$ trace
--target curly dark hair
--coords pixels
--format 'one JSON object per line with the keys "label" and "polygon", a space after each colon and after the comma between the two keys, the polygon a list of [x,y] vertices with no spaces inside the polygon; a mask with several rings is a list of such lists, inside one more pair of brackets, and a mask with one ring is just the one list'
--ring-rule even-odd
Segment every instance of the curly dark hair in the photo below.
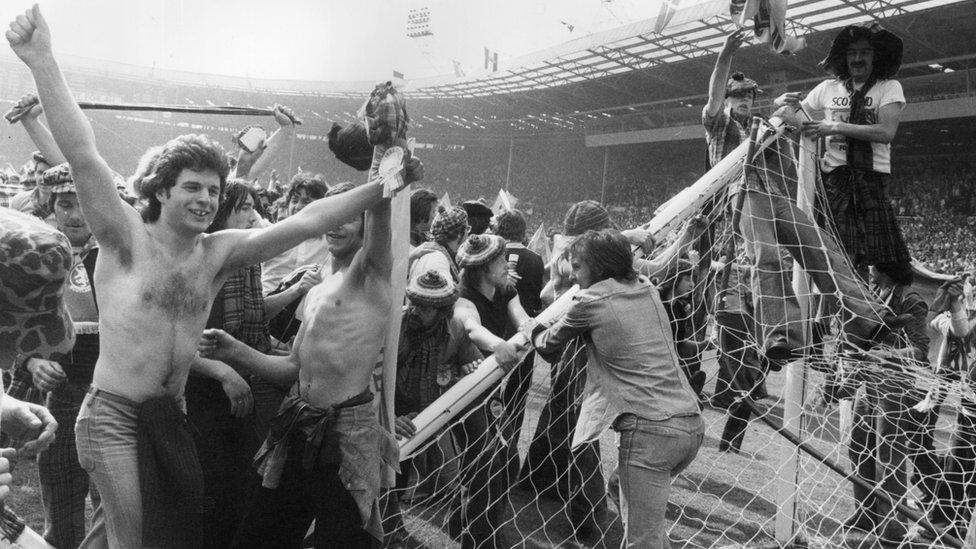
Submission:
{"label": "curly dark hair", "polygon": [[196,171],[214,171],[220,179],[221,197],[229,172],[229,166],[225,152],[218,142],[203,134],[187,134],[176,137],[159,148],[151,149],[140,161],[140,165],[133,179],[133,185],[137,192],[148,201],[148,205],[142,212],[143,220],[151,223],[158,220],[162,206],[155,194],[161,191],[168,192],[176,183],[177,178],[184,169]]}
{"label": "curly dark hair", "polygon": [[509,241],[524,243],[526,236],[526,223],[524,215],[518,210],[507,210],[496,216],[494,233]]}

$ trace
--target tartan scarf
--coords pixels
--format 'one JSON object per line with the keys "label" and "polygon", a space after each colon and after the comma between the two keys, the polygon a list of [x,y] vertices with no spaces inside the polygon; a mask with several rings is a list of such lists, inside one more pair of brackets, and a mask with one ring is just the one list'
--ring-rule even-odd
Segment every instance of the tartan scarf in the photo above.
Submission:
{"label": "tartan scarf", "polygon": [[239,270],[228,278],[215,300],[211,315],[212,319],[216,318],[218,326],[247,345],[261,352],[268,352],[271,347],[264,310],[264,300],[262,291],[260,263]]}
{"label": "tartan scarf", "polygon": [[408,307],[404,320],[406,324],[404,341],[400,345],[407,345],[409,350],[398,362],[397,371],[397,388],[418,407],[416,411],[422,410],[437,399],[441,393],[437,380],[439,362],[444,349],[447,345],[450,335],[448,331],[448,321],[453,312],[453,307],[445,307],[440,311],[436,320],[430,327],[424,327],[416,316],[412,314],[412,307]]}
{"label": "tartan scarf", "polygon": [[[853,79],[847,79],[844,83],[845,87],[850,94],[850,104],[849,123],[858,125],[876,124],[876,119],[869,118],[869,112],[866,106],[866,95],[875,83],[875,79],[871,77],[859,90],[855,90]],[[874,171],[872,142],[847,137],[847,163],[853,170]]]}

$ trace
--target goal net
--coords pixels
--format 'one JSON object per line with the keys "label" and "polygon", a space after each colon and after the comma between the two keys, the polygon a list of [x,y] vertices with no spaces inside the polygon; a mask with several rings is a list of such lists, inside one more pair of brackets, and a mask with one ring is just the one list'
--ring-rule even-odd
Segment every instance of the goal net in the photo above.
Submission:
{"label": "goal net", "polygon": [[[912,288],[879,294],[850,261],[822,198],[813,143],[764,124],[753,138],[660,209],[644,228],[655,234],[663,248],[691,215],[705,216],[711,229],[694,244],[694,250],[654,283],[671,317],[683,373],[699,391],[706,436],[694,462],[674,479],[666,512],[673,547],[873,547],[881,537],[893,547],[960,546],[969,522],[971,473],[976,467],[974,420],[969,419],[973,396],[968,384],[968,344],[964,339],[946,338],[928,326],[934,314],[926,311],[940,282],[918,277]],[[571,440],[585,392],[587,355],[583,341],[569,344],[558,361],[548,363],[534,355],[468,403],[437,407],[439,425],[401,455],[401,479],[386,500],[386,531],[391,547],[618,547],[624,534],[619,511],[616,434],[609,430],[596,442],[572,449]],[[915,297],[925,302],[922,309],[901,310]]]}

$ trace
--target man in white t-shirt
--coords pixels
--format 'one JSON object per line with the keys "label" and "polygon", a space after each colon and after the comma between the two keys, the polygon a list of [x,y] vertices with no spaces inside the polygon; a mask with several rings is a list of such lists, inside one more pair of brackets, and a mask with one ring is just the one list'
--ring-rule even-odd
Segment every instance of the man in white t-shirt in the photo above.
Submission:
{"label": "man in white t-shirt", "polygon": [[835,77],[820,83],[803,100],[800,93],[788,93],[776,99],[777,105],[802,106],[815,120],[802,123],[804,134],[823,140],[822,170],[827,202],[841,242],[857,269],[864,275],[869,264],[901,263],[910,262],[910,256],[885,189],[886,182],[890,175],[890,143],[894,139],[906,101],[900,83],[893,78],[899,69],[902,57],[902,40],[875,24],[869,27],[855,25],[844,28],[835,38],[827,56],[820,65]]}

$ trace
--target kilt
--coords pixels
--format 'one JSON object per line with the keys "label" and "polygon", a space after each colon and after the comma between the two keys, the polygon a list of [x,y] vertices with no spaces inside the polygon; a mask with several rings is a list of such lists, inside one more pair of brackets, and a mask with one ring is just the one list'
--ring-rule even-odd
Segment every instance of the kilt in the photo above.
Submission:
{"label": "kilt", "polygon": [[911,258],[886,190],[888,174],[860,171],[844,166],[822,176],[829,216],[833,221],[840,242],[856,268],[860,269],[872,264],[909,262]]}

